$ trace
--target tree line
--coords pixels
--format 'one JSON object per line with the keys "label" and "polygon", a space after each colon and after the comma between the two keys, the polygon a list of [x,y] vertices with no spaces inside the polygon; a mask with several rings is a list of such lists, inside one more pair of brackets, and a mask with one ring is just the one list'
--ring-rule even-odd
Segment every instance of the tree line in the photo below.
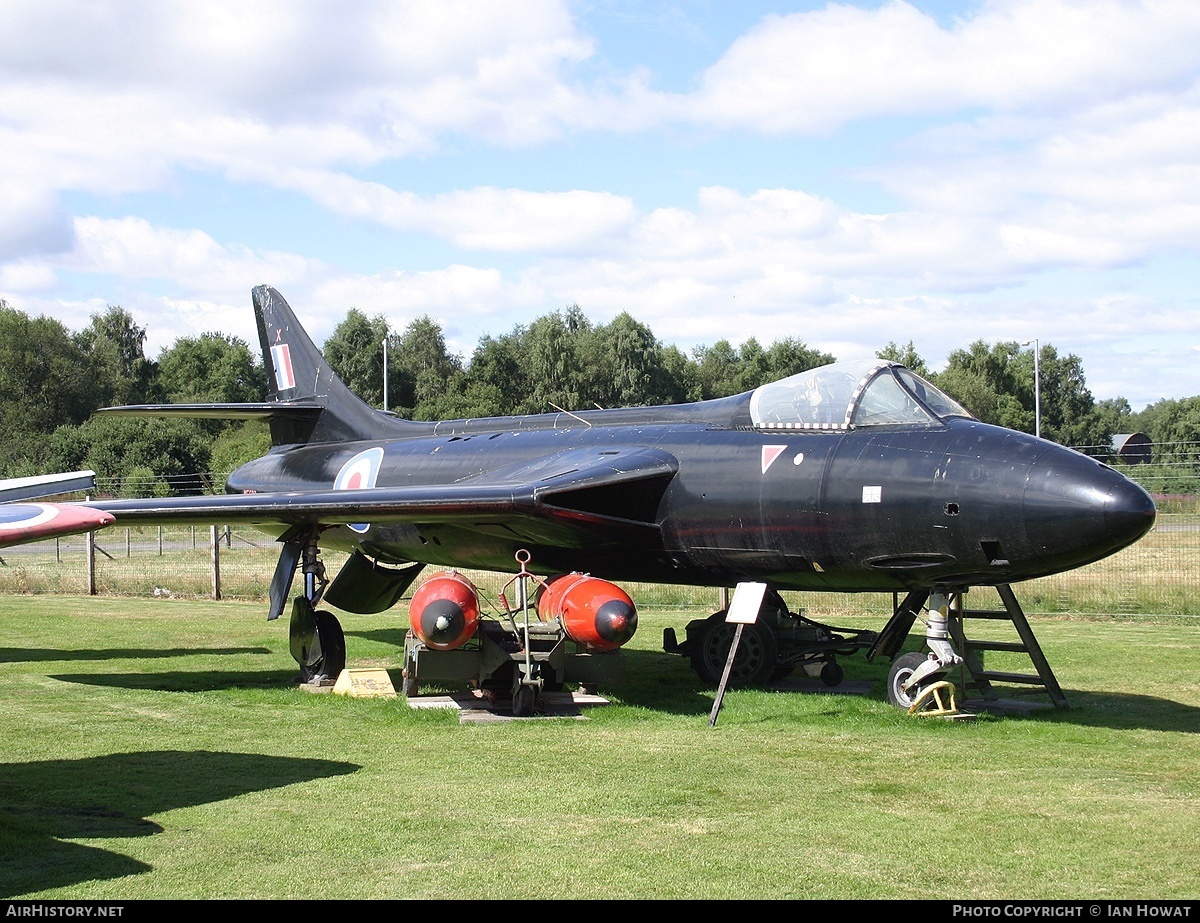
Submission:
{"label": "tree line", "polygon": [[[258,401],[266,397],[266,374],[256,350],[238,338],[214,332],[179,339],[152,359],[145,355],[146,331],[119,305],[93,315],[84,330],[71,331],[55,319],[29,316],[0,300],[0,477],[13,477],[87,468],[96,471],[105,491],[124,496],[220,490],[226,472],[267,450],[270,441],[263,424],[212,420],[166,420],[144,417],[92,417],[100,407],[130,404]],[[321,348],[326,359],[351,389],[370,404],[418,421],[695,401],[735,394],[838,359],[790,337],[765,346],[752,336],[737,347],[725,339],[685,352],[658,339],[647,326],[624,312],[606,324],[593,324],[576,305],[500,334],[481,337],[468,361],[448,351],[441,326],[425,315],[391,332],[385,317],[351,308]],[[1159,447],[1174,447],[1174,457],[1159,449],[1153,466],[1141,466],[1159,490],[1191,491],[1199,468],[1193,448],[1200,445],[1200,397],[1160,401],[1136,413],[1123,398],[1095,402],[1087,387],[1081,359],[1042,343],[1035,372],[1034,351],[1015,342],[975,343],[951,353],[942,372],[932,371],[911,343],[883,345],[877,355],[900,362],[934,382],[982,420],[1032,433],[1036,425],[1035,377],[1040,377],[1042,436],[1110,460],[1113,434],[1143,432]]]}

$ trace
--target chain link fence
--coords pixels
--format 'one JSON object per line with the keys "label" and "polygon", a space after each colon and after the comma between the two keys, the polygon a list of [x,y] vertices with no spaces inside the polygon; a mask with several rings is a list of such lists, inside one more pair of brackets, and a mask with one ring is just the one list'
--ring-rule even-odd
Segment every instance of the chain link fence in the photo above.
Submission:
{"label": "chain link fence", "polygon": [[[0,550],[0,592],[10,595],[44,594],[260,600],[266,602],[270,582],[279,554],[279,546],[269,534],[247,529],[223,527],[115,528],[96,533],[94,554],[89,557],[87,536],[74,536]],[[1027,582],[1014,587],[1024,609],[1030,614],[1189,616],[1200,616],[1200,514],[1161,512],[1154,530],[1133,546],[1095,564],[1055,576]],[[847,615],[889,615],[893,608],[893,594],[785,593],[791,607],[830,622]],[[639,606],[715,611],[723,605],[717,589],[645,584],[623,585]],[[494,599],[516,571],[509,573],[469,573],[485,596]],[[1000,607],[993,590],[973,588],[967,604],[977,608]],[[322,553],[330,577],[336,574],[346,556],[342,554]]]}

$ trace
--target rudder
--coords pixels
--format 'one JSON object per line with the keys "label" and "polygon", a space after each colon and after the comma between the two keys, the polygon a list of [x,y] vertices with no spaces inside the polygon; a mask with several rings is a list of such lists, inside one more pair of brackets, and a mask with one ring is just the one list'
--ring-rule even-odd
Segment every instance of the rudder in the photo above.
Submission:
{"label": "rudder", "polygon": [[272,441],[275,445],[317,441],[340,441],[368,439],[378,435],[382,424],[396,424],[394,419],[371,407],[358,397],[339,379],[310,338],[281,294],[269,285],[259,285],[252,290],[252,297],[264,364],[268,377],[268,402],[282,404],[316,404],[322,409],[311,426],[301,426],[285,417],[271,418]]}

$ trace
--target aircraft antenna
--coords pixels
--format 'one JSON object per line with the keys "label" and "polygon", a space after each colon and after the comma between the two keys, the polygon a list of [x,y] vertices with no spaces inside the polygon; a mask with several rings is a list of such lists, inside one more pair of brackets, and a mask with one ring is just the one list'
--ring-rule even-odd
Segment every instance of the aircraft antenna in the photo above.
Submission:
{"label": "aircraft antenna", "polygon": [[548,401],[549,406],[562,413],[566,414],[579,421],[590,428],[592,425],[589,421],[574,413],[566,410],[553,403]]}

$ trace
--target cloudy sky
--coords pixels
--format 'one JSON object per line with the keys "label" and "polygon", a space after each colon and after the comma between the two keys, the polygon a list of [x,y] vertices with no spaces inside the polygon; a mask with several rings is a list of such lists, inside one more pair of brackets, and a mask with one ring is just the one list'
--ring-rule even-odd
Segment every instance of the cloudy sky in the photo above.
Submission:
{"label": "cloudy sky", "polygon": [[151,357],[179,337],[215,330],[255,342],[249,289],[262,282],[280,289],[320,344],[352,306],[401,328],[421,314],[440,322],[452,350],[468,358],[478,340],[576,303],[597,324],[626,310],[677,347],[794,337],[846,360],[910,341],[934,369],[971,341],[1034,340],[1080,356],[1095,398],[1126,397],[1136,411],[1159,399],[1200,395],[1200,4],[1192,0],[856,0],[848,3],[699,0],[460,0],[125,1],[0,0],[0,297],[31,315],[47,314],[78,330],[107,305],[123,305],[147,331]]}

